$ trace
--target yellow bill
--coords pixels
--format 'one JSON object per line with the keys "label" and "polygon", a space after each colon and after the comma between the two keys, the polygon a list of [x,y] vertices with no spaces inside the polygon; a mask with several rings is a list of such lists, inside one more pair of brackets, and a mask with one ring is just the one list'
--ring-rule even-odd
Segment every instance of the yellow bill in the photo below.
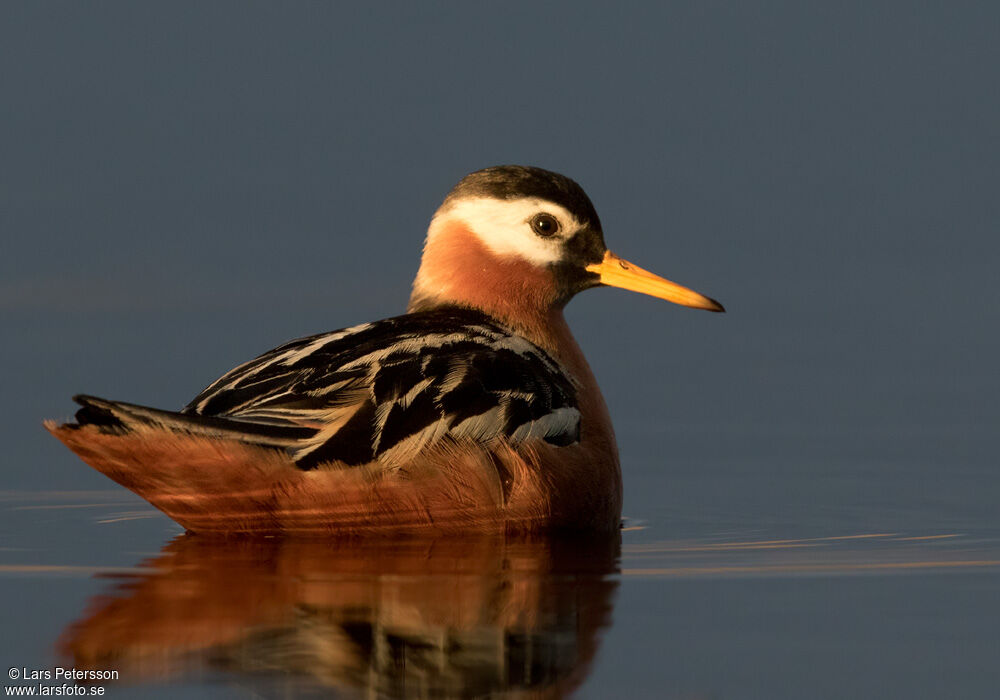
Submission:
{"label": "yellow bill", "polygon": [[625,289],[649,295],[688,307],[704,309],[715,312],[725,312],[724,307],[717,301],[647,271],[619,257],[610,251],[606,251],[602,261],[585,267],[588,271],[598,274],[602,284]]}

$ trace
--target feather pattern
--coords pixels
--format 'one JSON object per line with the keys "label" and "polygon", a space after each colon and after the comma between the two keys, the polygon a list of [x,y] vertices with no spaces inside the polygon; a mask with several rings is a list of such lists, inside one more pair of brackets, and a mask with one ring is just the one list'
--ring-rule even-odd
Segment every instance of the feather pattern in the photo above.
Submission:
{"label": "feather pattern", "polygon": [[401,464],[423,449],[447,437],[486,442],[499,438],[514,442],[537,438],[561,447],[579,441],[580,419],[576,386],[568,371],[542,349],[478,311],[449,306],[292,341],[236,368],[202,391],[182,412],[252,423],[314,429],[314,433],[288,447],[299,467],[308,469],[325,462]]}

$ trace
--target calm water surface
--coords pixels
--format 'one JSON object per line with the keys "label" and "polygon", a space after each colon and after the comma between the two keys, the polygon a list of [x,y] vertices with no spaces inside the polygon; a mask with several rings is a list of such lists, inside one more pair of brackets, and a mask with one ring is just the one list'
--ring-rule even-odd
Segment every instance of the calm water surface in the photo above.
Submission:
{"label": "calm water surface", "polygon": [[[728,522],[694,507],[666,516],[654,502],[633,509],[621,536],[580,540],[479,538],[413,539],[383,542],[215,541],[185,534],[157,511],[122,489],[94,491],[11,491],[0,494],[3,540],[0,580],[6,623],[0,655],[8,666],[31,670],[69,667],[118,670],[121,680],[101,685],[110,697],[288,697],[328,695],[347,697],[613,697],[627,690],[634,697],[706,698],[779,697],[991,697],[998,683],[996,616],[1000,591],[1000,534],[968,520],[953,529],[929,528],[914,518],[907,527],[875,530],[831,520],[833,502],[812,504],[823,516],[790,524],[787,514],[761,521],[753,509],[728,509]],[[634,493],[663,488],[655,475],[633,480]],[[681,479],[681,488],[695,492],[699,484]]]}

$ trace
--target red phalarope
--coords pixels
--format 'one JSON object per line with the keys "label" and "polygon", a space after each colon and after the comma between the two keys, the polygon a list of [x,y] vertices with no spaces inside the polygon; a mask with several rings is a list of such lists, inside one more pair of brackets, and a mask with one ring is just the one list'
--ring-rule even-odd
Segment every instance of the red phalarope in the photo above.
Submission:
{"label": "red phalarope", "polygon": [[503,166],[473,172],[456,185],[433,216],[406,315],[289,342],[226,373],[177,413],[81,395],[75,423],[45,426],[92,467],[132,490],[193,532],[279,534],[360,534],[377,532],[575,529],[608,530],[619,527],[622,491],[618,453],[610,418],[594,376],[563,318],[562,308],[577,292],[603,285],[621,287],[696,308],[724,311],[719,303],[631,264],[607,250],[597,212],[580,186],[564,176],[533,167]]}

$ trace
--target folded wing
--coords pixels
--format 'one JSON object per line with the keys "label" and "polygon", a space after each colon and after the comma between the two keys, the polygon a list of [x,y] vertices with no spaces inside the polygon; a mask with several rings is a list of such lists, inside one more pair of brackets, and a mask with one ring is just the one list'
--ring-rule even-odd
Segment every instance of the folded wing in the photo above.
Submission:
{"label": "folded wing", "polygon": [[477,441],[541,439],[556,445],[569,445],[579,440],[580,418],[573,381],[563,368],[543,350],[476,311],[448,308],[402,316],[290,342],[232,370],[198,395],[182,412],[268,426],[309,429],[310,433],[287,448],[302,469],[333,461],[353,465],[379,461],[387,464],[402,463],[422,449],[445,438],[470,439]]}

